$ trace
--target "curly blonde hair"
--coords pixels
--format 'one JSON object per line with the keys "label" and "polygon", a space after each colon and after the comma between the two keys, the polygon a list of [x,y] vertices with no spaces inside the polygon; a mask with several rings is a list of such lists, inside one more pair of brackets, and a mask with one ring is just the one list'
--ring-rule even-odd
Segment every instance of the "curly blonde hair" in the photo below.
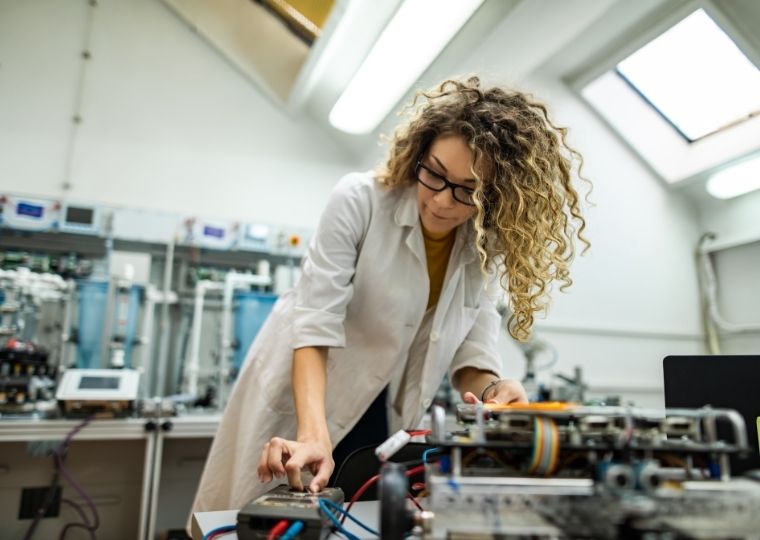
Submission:
{"label": "curly blonde hair", "polygon": [[415,164],[438,136],[459,135],[466,141],[474,156],[471,172],[477,182],[474,195],[476,211],[473,221],[482,271],[486,273],[492,268],[499,273],[499,281],[507,292],[512,313],[507,322],[507,330],[518,341],[529,339],[535,313],[546,308],[551,282],[558,280],[562,291],[572,284],[568,267],[575,254],[574,239],[578,239],[585,244],[584,252],[591,246],[583,235],[586,224],[581,212],[579,197],[571,182],[572,159],[578,160],[578,173],[581,178],[582,156],[566,143],[567,129],[553,124],[544,104],[521,92],[497,87],[482,88],[477,76],[462,80],[447,80],[430,91],[419,92],[406,110],[411,118],[394,133],[385,168],[377,177],[381,183],[391,188],[415,184]]}

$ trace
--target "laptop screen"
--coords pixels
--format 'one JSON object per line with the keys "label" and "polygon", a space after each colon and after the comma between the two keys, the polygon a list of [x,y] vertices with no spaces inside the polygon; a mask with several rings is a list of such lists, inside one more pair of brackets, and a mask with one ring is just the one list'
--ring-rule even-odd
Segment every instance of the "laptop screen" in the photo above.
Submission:
{"label": "laptop screen", "polygon": [[[710,356],[669,356],[664,359],[663,364],[665,396],[665,405],[669,408],[683,407],[696,408],[709,405],[715,408],[725,408],[734,409],[742,415],[747,426],[750,455],[745,458],[731,457],[731,473],[737,476],[748,470],[760,468],[760,441],[758,437],[758,423],[760,416],[760,356],[708,355]],[[719,436],[726,436],[721,430],[719,425]]]}

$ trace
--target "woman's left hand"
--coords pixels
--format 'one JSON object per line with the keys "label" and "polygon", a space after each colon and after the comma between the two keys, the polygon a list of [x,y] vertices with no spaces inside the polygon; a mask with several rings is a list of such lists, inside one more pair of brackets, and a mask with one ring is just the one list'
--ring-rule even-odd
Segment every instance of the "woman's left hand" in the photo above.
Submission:
{"label": "woman's left hand", "polygon": [[[528,403],[527,395],[524,388],[520,382],[514,379],[502,379],[487,391],[485,403],[505,404],[516,403]],[[476,404],[480,402],[479,398],[471,392],[466,392],[463,397],[464,402],[470,404]]]}

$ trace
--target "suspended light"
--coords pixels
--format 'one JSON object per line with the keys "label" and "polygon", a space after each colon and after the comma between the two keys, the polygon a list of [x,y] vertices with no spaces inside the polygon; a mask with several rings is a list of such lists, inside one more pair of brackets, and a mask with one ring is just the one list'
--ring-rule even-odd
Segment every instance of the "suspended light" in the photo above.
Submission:
{"label": "suspended light", "polygon": [[353,78],[330,112],[329,120],[334,127],[348,133],[359,134],[372,132],[387,115],[391,109],[403,96],[478,8],[484,0],[405,0],[377,41]]}
{"label": "suspended light", "polygon": [[714,197],[722,199],[729,199],[755,190],[760,189],[760,153],[752,158],[745,160],[727,168],[721,170],[711,176],[708,180],[706,187],[708,193]]}

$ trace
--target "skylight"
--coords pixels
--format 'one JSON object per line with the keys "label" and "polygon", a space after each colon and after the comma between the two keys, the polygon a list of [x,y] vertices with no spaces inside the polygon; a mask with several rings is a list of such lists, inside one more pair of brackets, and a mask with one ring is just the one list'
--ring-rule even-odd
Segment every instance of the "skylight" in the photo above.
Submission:
{"label": "skylight", "polygon": [[616,72],[667,120],[690,143],[729,126],[736,125],[760,114],[760,72],[740,50],[732,40],[703,10],[699,9],[618,64]]}

